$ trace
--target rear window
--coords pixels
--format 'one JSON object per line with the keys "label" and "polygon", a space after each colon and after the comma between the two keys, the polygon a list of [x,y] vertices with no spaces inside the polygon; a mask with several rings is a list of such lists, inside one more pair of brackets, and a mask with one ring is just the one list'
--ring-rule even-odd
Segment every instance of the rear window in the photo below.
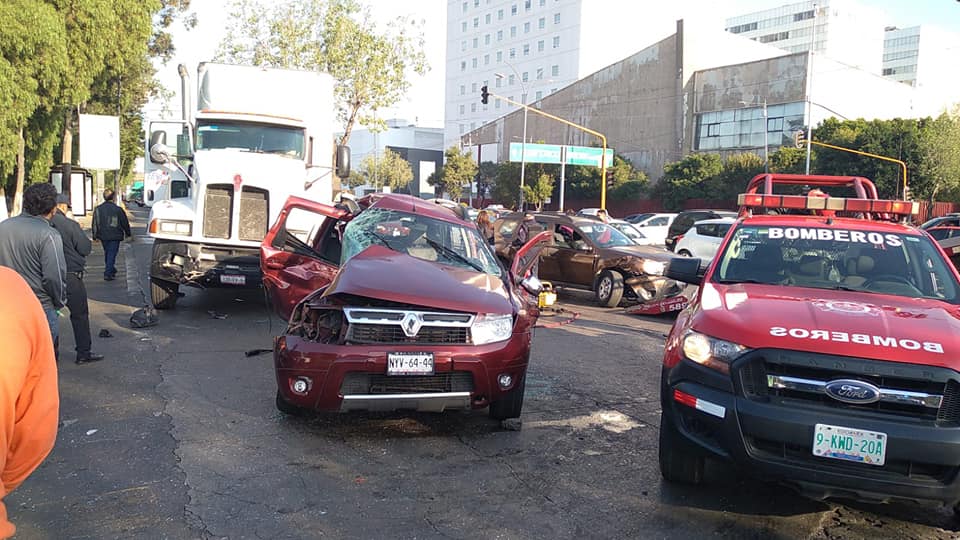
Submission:
{"label": "rear window", "polygon": [[930,298],[958,304],[960,288],[953,273],[933,242],[922,236],[822,227],[793,227],[741,226],[735,230],[719,261],[713,279],[720,283],[756,283],[885,294],[914,298]]}

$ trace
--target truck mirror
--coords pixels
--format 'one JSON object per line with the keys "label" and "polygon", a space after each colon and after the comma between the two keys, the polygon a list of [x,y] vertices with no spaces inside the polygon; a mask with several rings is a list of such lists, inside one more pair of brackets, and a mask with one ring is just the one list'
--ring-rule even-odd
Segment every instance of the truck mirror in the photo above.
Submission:
{"label": "truck mirror", "polygon": [[664,276],[670,279],[694,285],[700,285],[703,281],[704,273],[701,269],[701,261],[699,258],[679,257],[673,257],[667,264],[664,272]]}
{"label": "truck mirror", "polygon": [[170,162],[170,156],[166,146],[162,143],[152,144],[150,151],[150,161],[157,164],[165,164]]}
{"label": "truck mirror", "polygon": [[336,150],[336,172],[338,177],[343,178],[347,178],[350,176],[351,166],[350,162],[351,156],[350,147],[343,145],[337,145]]}

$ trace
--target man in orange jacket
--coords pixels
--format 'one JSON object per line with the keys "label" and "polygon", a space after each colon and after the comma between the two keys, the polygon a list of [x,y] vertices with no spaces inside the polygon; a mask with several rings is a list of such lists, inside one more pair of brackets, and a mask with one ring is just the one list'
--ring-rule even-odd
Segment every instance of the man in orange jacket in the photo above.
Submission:
{"label": "man in orange jacket", "polygon": [[[0,267],[0,341],[5,351],[0,357],[0,483],[0,497],[4,497],[22,483],[40,464],[50,452],[56,439],[59,403],[57,373],[52,338],[46,317],[38,299],[23,278],[10,268]],[[6,508],[0,499],[0,538],[8,538],[16,532],[16,528],[7,518]]]}

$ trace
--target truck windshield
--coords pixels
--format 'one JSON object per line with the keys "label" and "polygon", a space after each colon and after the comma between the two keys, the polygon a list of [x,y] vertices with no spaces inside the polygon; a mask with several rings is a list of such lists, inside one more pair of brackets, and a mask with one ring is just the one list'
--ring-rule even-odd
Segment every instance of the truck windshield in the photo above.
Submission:
{"label": "truck windshield", "polygon": [[297,159],[303,159],[305,154],[304,130],[299,128],[257,123],[230,121],[208,121],[198,121],[196,144],[197,150],[230,149],[250,152],[275,154]]}
{"label": "truck windshield", "polygon": [[480,236],[474,228],[465,223],[461,225],[416,214],[378,208],[370,208],[351,220],[345,228],[342,255],[345,262],[371,245],[377,245],[424,260],[465,268],[478,272],[501,276],[501,270],[488,245]]}
{"label": "truck windshield", "polygon": [[914,298],[932,298],[955,304],[960,303],[960,287],[948,264],[932,242],[922,236],[838,228],[795,226],[776,227],[747,225],[737,228],[720,258],[713,280],[720,283],[757,283],[886,294]]}

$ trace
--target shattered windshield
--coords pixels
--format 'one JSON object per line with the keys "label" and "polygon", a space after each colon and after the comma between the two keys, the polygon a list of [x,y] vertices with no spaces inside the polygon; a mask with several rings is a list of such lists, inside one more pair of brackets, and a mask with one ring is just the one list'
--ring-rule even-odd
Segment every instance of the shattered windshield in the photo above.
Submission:
{"label": "shattered windshield", "polygon": [[598,247],[609,247],[628,246],[635,245],[636,243],[611,225],[598,222],[594,224],[584,224],[579,226],[580,230],[594,242]]}
{"label": "shattered windshield", "polygon": [[349,222],[344,231],[343,260],[345,262],[371,245],[377,245],[424,260],[468,269],[497,276],[501,276],[501,269],[487,244],[476,231],[465,222],[461,225],[416,214],[374,207],[362,212]]}
{"label": "shattered windshield", "polygon": [[960,304],[960,287],[935,246],[927,238],[917,235],[906,235],[824,227],[770,227],[743,226],[736,229],[720,260],[714,279],[721,283],[761,283],[814,288],[879,293],[915,298],[931,298]]}
{"label": "shattered windshield", "polygon": [[299,128],[246,122],[228,121],[208,121],[199,121],[197,129],[196,146],[198,150],[221,149],[231,149],[256,153],[269,153],[303,160],[305,148],[304,141],[304,130]]}

